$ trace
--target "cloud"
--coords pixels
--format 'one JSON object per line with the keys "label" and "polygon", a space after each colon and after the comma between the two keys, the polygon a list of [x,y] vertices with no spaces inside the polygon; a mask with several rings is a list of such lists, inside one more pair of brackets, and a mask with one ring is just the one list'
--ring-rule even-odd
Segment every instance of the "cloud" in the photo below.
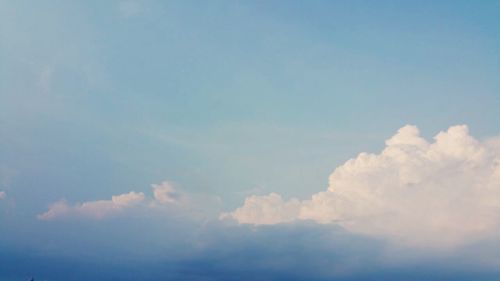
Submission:
{"label": "cloud", "polygon": [[251,224],[262,224],[269,225],[283,222],[287,222],[295,220],[298,217],[300,208],[300,201],[296,199],[292,199],[288,201],[284,201],[280,195],[275,193],[264,196],[251,196],[245,199],[244,205],[233,212],[229,214],[222,214],[220,219],[235,217],[240,223]]}
{"label": "cloud", "polygon": [[[173,224],[157,235],[151,236],[158,225],[164,226],[169,224],[162,221],[151,221],[148,227],[134,219],[118,224],[113,222],[85,228],[85,223],[80,222],[68,224],[61,228],[50,227],[48,231],[40,231],[39,226],[28,225],[27,228],[32,229],[37,233],[37,237],[46,235],[46,240],[42,240],[39,247],[44,250],[50,244],[50,251],[26,251],[1,242],[0,262],[3,266],[1,276],[22,276],[26,274],[27,267],[40,280],[67,280],[69,275],[78,280],[246,280],[255,275],[257,280],[346,280],[339,277],[351,274],[358,276],[349,280],[363,280],[357,275],[370,273],[380,247],[372,241],[353,235],[345,235],[345,231],[312,224],[307,225],[271,226],[265,228],[253,229],[244,226],[226,225],[217,222],[203,226],[197,225],[183,228]],[[102,237],[96,236],[96,232],[107,237],[106,244],[102,244]],[[169,242],[170,246],[166,249],[164,241],[173,237],[178,236]],[[23,263],[24,267],[16,266]]]}
{"label": "cloud", "polygon": [[165,181],[159,184],[152,184],[153,198],[148,198],[141,192],[136,192],[132,191],[128,193],[112,196],[111,200],[100,200],[83,202],[70,205],[65,200],[61,200],[50,205],[48,210],[44,213],[38,215],[37,217],[42,220],[50,220],[65,217],[73,217],[77,216],[98,219],[116,215],[128,209],[136,208],[149,209],[161,209],[173,207],[178,209],[183,208],[189,209],[192,202],[190,196],[177,190],[172,183]]}
{"label": "cloud", "polygon": [[421,137],[417,127],[408,125],[400,129],[393,137],[386,141],[386,147],[378,154],[362,153],[335,169],[329,178],[328,190],[312,195],[311,199],[300,201],[294,198],[284,202],[278,194],[271,194],[267,196],[251,196],[245,200],[244,205],[232,212],[221,215],[221,218],[232,218],[241,223],[257,225],[282,223],[294,220],[310,220],[323,224],[337,224],[352,232],[362,234],[381,237],[411,245],[442,247],[452,247],[489,238],[498,233],[500,220],[500,144],[498,139],[479,141],[472,137],[465,125],[451,127],[446,131],[436,135],[431,143]]}
{"label": "cloud", "polygon": [[6,198],[7,195],[5,191],[0,191],[0,200]]}
{"label": "cloud", "polygon": [[106,200],[90,201],[76,204],[72,206],[68,205],[65,200],[58,201],[50,206],[48,211],[42,214],[38,215],[38,218],[42,220],[49,220],[61,217],[72,216],[80,216],[99,219],[112,215],[114,215],[126,209],[136,206],[144,201],[144,194],[141,192],[138,193],[134,192],[128,192],[130,193],[112,196],[111,200]]}
{"label": "cloud", "polygon": [[[483,264],[480,259],[498,258],[498,243],[490,244],[487,251],[460,250],[454,255],[435,255],[419,256],[417,251],[405,251],[394,253],[391,260],[387,260],[387,247],[383,241],[350,233],[338,227],[308,223],[301,223],[255,227],[214,222],[203,225],[198,224],[179,227],[179,221],[167,221],[137,217],[124,221],[112,221],[102,224],[92,224],[91,228],[84,222],[67,222],[61,227],[53,225],[44,230],[37,224],[28,224],[21,235],[31,237],[37,233],[35,250],[27,251],[23,248],[1,240],[0,262],[3,266],[1,276],[25,276],[27,268],[40,280],[68,280],[68,275],[77,280],[185,280],[246,280],[255,275],[257,280],[344,280],[498,280],[498,264],[492,265]],[[164,227],[159,232],[158,226]]]}
{"label": "cloud", "polygon": [[181,197],[180,193],[178,192],[170,182],[165,181],[159,184],[153,184],[152,186],[153,190],[154,198],[157,202],[162,204],[173,203],[178,203]]}

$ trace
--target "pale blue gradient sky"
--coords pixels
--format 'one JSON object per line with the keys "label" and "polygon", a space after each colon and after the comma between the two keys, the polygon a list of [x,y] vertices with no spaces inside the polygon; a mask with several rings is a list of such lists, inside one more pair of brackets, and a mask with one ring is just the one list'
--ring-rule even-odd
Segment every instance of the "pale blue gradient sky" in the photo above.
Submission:
{"label": "pale blue gradient sky", "polygon": [[83,2],[70,4],[63,1],[42,3],[3,0],[1,12],[1,92],[2,178],[10,178],[10,193],[33,194],[25,198],[32,207],[62,196],[77,199],[108,195],[130,189],[139,189],[164,179],[172,180],[191,190],[202,190],[222,196],[229,205],[243,198],[245,190],[279,191],[290,196],[303,196],[325,187],[327,174],[338,164],[361,151],[374,151],[399,127],[408,123],[418,125],[428,137],[450,125],[467,123],[475,136],[496,135],[500,130],[497,120],[500,104],[499,5],[495,0],[472,3],[465,1],[379,2],[365,1],[316,1],[306,4],[301,1],[211,2]]}
{"label": "pale blue gradient sky", "polygon": [[500,1],[70,1],[0,1],[0,189],[7,192],[9,201],[0,202],[0,222],[11,229],[9,236],[20,245],[24,245],[26,225],[46,227],[35,219],[49,204],[62,198],[75,202],[101,199],[132,190],[150,192],[150,184],[170,180],[188,192],[220,197],[220,210],[235,209],[248,194],[265,194],[274,191],[289,197],[303,198],[326,188],[328,176],[335,167],[362,151],[379,151],[385,140],[404,124],[416,124],[428,138],[454,124],[468,124],[474,137],[484,138],[500,134]]}

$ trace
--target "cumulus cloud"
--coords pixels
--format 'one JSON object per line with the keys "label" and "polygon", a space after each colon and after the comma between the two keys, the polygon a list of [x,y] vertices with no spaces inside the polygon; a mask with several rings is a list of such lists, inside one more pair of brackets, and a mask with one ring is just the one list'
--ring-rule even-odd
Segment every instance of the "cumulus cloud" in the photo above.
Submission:
{"label": "cumulus cloud", "polygon": [[159,184],[154,184],[152,185],[154,198],[157,202],[163,204],[174,203],[178,203],[181,198],[180,194],[170,182],[165,181]]}
{"label": "cumulus cloud", "polygon": [[165,181],[159,184],[152,184],[153,198],[148,198],[141,192],[131,192],[114,196],[109,200],[99,200],[73,204],[73,205],[68,204],[66,200],[61,200],[50,205],[48,211],[37,216],[42,220],[50,220],[63,217],[78,216],[97,219],[100,219],[118,214],[128,209],[136,208],[152,208],[173,206],[177,207],[189,207],[189,196],[178,191],[170,182]]}
{"label": "cumulus cloud", "polygon": [[107,216],[114,215],[126,209],[136,206],[144,201],[144,194],[141,192],[130,192],[128,193],[114,196],[109,200],[103,200],[91,201],[70,205],[64,200],[55,203],[50,206],[48,211],[42,214],[38,215],[38,218],[42,220],[51,220],[60,217],[64,217],[73,215],[99,219]]}
{"label": "cumulus cloud", "polygon": [[264,196],[251,196],[245,199],[244,205],[233,212],[228,214],[221,214],[222,219],[234,217],[241,223],[250,224],[264,224],[268,225],[273,224],[292,221],[298,217],[301,202],[295,198],[285,202],[280,195],[275,193]]}
{"label": "cumulus cloud", "polygon": [[0,200],[6,198],[6,196],[7,196],[5,191],[0,191]]}
{"label": "cumulus cloud", "polygon": [[378,154],[362,153],[335,169],[329,178],[329,186],[327,190],[313,195],[310,199],[301,201],[293,199],[284,202],[278,194],[272,194],[265,196],[252,196],[246,199],[244,205],[232,212],[221,215],[221,218],[232,218],[241,223],[258,225],[282,223],[294,220],[310,220],[325,224],[335,223],[352,232],[388,238],[412,245],[453,246],[493,237],[498,232],[500,223],[500,143],[497,139],[480,141],[472,137],[465,125],[451,127],[447,130],[436,135],[432,143],[421,137],[417,127],[408,125],[402,128],[386,142],[386,147]]}

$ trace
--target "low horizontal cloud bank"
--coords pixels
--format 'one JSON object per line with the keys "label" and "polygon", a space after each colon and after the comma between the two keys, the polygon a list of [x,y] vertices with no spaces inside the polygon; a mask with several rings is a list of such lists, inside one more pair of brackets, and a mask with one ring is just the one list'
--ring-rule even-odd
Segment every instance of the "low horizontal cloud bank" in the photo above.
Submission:
{"label": "low horizontal cloud bank", "polygon": [[136,208],[154,208],[168,204],[178,204],[185,203],[185,196],[175,189],[175,188],[170,182],[163,182],[160,184],[152,184],[153,194],[153,198],[147,199],[143,192],[131,192],[113,196],[108,200],[100,200],[83,202],[70,205],[65,200],[61,200],[50,205],[48,210],[37,217],[41,220],[50,220],[67,217],[84,217],[96,219],[100,219],[116,215],[122,212]]}
{"label": "low horizontal cloud bank", "polygon": [[144,193],[129,192],[129,193],[114,196],[109,200],[104,200],[90,201],[76,204],[71,206],[64,200],[55,203],[50,206],[48,211],[38,216],[39,219],[46,220],[54,219],[59,217],[74,216],[81,216],[95,218],[103,218],[107,216],[116,214],[126,209],[136,206],[144,201]]}
{"label": "low horizontal cloud bank", "polygon": [[[41,241],[35,250],[17,249],[0,241],[1,250],[0,255],[0,276],[7,280],[22,280],[29,274],[40,280],[200,280],[313,280],[317,281],[336,280],[353,281],[372,280],[498,280],[498,265],[485,265],[476,258],[498,258],[498,244],[489,245],[490,253],[484,251],[474,252],[462,249],[454,256],[443,255],[417,256],[411,251],[404,251],[390,261],[386,259],[388,254],[385,242],[365,236],[352,234],[341,228],[306,222],[282,225],[273,225],[255,228],[247,226],[214,222],[205,225],[195,224],[181,228],[176,224],[165,224],[163,220],[143,222],[144,218],[136,218],[122,223],[112,220],[105,224],[98,222],[87,228],[89,222],[65,222],[62,227],[54,229],[55,223],[43,231],[34,226],[28,226],[32,231],[29,236],[44,234],[48,237]],[[96,233],[109,237],[103,241]],[[165,227],[158,232],[159,224]]]}
{"label": "low horizontal cloud bank", "polygon": [[[363,237],[347,234],[341,229],[333,229],[314,224],[305,225],[273,226],[252,230],[244,226],[226,225],[215,222],[211,224],[181,230],[183,237],[187,237],[188,243],[183,243],[178,240],[169,242],[182,250],[182,254],[176,254],[176,249],[165,250],[159,239],[148,239],[148,243],[166,252],[161,255],[127,259],[127,255],[122,252],[122,248],[130,248],[130,255],[137,256],[145,245],[141,237],[151,232],[141,228],[137,233],[138,227],[133,224],[124,224],[118,233],[114,224],[106,230],[114,234],[111,243],[122,240],[118,251],[106,244],[106,247],[99,246],[99,242],[89,243],[89,239],[75,239],[79,236],[69,235],[77,231],[96,239],[86,228],[65,227],[53,233],[61,238],[55,240],[52,244],[68,243],[68,248],[83,247],[64,255],[53,255],[53,244],[50,252],[36,251],[27,251],[11,250],[8,246],[0,252],[0,262],[3,266],[0,276],[9,280],[23,280],[28,273],[41,280],[217,280],[359,280],[359,274],[375,273],[380,265],[376,260],[381,247],[374,242]],[[178,227],[173,225],[162,234],[164,240],[171,236],[172,232],[179,232]],[[96,256],[89,258],[83,253],[87,251],[94,251]],[[91,232],[97,231],[92,227]]]}
{"label": "low horizontal cloud bank", "polygon": [[379,154],[362,153],[340,166],[330,175],[328,190],[312,195],[311,199],[302,201],[295,199],[285,201],[277,194],[247,197],[243,206],[232,212],[220,215],[222,219],[232,218],[241,223],[258,225],[283,223],[295,220],[310,220],[323,224],[335,223],[352,232],[387,238],[408,244],[451,247],[493,237],[499,233],[500,219],[500,140],[480,141],[472,137],[466,125],[451,127],[447,130],[436,135],[432,143],[421,137],[417,127],[408,125],[400,129],[394,136],[387,140],[385,149]]}

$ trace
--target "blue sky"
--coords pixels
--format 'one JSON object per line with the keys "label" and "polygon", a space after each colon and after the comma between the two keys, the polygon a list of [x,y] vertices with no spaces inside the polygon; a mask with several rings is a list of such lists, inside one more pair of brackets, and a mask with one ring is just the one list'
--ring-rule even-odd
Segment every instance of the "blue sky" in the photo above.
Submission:
{"label": "blue sky", "polygon": [[[468,222],[487,217],[495,204],[484,199],[500,194],[475,192],[474,185],[500,190],[497,176],[500,94],[500,3],[493,1],[160,1],[46,1],[0,1],[0,237],[1,259],[11,266],[0,266],[0,280],[14,280],[38,273],[48,280],[61,280],[77,264],[73,279],[125,280],[127,267],[143,280],[153,279],[169,270],[172,281],[180,276],[203,280],[245,280],[240,274],[260,274],[263,280],[296,279],[361,278],[372,276],[412,276],[415,263],[433,278],[456,275],[495,278],[495,265],[457,257],[464,253],[499,258],[485,249],[496,244],[496,219],[484,219],[484,224],[456,226],[452,210]],[[360,215],[334,199],[335,211],[320,209],[311,196],[327,190],[345,190],[350,206],[361,206],[363,217],[378,218],[389,209],[378,209],[348,190],[371,193],[378,185],[382,186],[383,201],[396,214],[403,199],[413,196],[416,209],[435,209],[417,204],[437,197],[436,205],[451,205],[448,209],[436,209],[434,215],[456,236],[453,245],[446,245],[446,259],[435,266],[445,242],[433,236],[442,229],[414,217],[395,216],[395,221],[363,224]],[[392,193],[391,170],[408,177],[406,184],[422,187],[417,194]],[[359,159],[352,174],[332,173],[350,159]],[[427,238],[417,241],[403,219],[430,230],[418,234]],[[97,255],[106,261],[97,274],[92,269]],[[357,220],[351,226],[331,222],[346,217]],[[388,169],[364,171],[365,161]],[[403,252],[409,263],[388,262]],[[361,151],[378,155],[371,160],[357,157]],[[454,208],[454,202],[471,208],[468,214]],[[359,276],[360,264],[369,265],[371,272]],[[448,133],[438,140],[432,138],[441,131]],[[220,213],[228,215],[233,221],[220,220]],[[339,271],[318,270],[338,265]],[[424,165],[416,167],[412,159],[420,159]],[[456,272],[465,263],[466,272]],[[130,258],[109,262],[124,255]],[[427,250],[420,254],[421,242]],[[417,135],[429,141],[430,148]]]}

